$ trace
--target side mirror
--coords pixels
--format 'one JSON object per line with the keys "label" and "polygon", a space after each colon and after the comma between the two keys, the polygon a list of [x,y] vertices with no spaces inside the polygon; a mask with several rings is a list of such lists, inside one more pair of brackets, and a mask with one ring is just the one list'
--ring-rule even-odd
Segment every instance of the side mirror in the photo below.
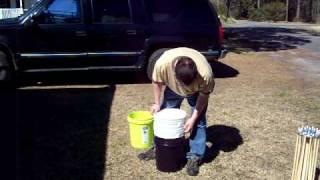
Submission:
{"label": "side mirror", "polygon": [[37,25],[37,23],[35,19],[33,18],[35,17],[30,17],[24,24],[25,27],[33,27]]}
{"label": "side mirror", "polygon": [[43,23],[44,23],[46,14],[45,12],[41,12],[41,13],[34,15],[32,18],[34,22],[35,23],[37,24],[41,23],[39,24]]}
{"label": "side mirror", "polygon": [[42,11],[42,12],[32,15],[28,22],[26,22],[27,24],[25,25],[30,26],[37,26],[37,25],[45,22],[45,15],[46,13]]}

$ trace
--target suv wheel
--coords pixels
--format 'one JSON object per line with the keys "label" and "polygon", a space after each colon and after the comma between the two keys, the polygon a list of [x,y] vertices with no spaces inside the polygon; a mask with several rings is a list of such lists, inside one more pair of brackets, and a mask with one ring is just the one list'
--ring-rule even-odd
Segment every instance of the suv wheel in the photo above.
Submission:
{"label": "suv wheel", "polygon": [[147,71],[147,75],[150,80],[152,80],[152,75],[154,67],[154,66],[156,62],[159,58],[165,51],[169,49],[170,48],[162,48],[160,49],[159,49],[153,52],[149,58],[148,61]]}
{"label": "suv wheel", "polygon": [[9,81],[11,78],[11,73],[8,62],[7,61],[7,55],[3,52],[0,51],[0,82]]}

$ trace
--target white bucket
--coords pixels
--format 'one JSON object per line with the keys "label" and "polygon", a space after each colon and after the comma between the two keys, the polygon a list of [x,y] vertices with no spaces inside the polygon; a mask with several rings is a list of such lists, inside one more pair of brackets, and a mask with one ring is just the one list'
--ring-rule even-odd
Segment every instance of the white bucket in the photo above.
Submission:
{"label": "white bucket", "polygon": [[174,108],[168,108],[160,111],[155,114],[154,115],[154,135],[161,138],[168,139],[172,139],[179,138],[183,136],[184,136],[184,125],[186,116],[186,112],[180,109]]}

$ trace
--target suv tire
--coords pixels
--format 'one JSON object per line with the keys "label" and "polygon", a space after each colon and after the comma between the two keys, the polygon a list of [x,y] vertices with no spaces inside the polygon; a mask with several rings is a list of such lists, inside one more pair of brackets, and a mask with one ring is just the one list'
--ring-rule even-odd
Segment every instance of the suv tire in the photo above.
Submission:
{"label": "suv tire", "polygon": [[6,82],[10,80],[11,80],[11,73],[8,62],[7,56],[4,52],[0,51],[0,83],[2,82]]}
{"label": "suv tire", "polygon": [[171,49],[169,48],[163,48],[159,49],[153,52],[149,58],[148,60],[147,73],[148,78],[152,81],[152,75],[154,67],[154,66],[156,62],[159,58],[165,51]]}

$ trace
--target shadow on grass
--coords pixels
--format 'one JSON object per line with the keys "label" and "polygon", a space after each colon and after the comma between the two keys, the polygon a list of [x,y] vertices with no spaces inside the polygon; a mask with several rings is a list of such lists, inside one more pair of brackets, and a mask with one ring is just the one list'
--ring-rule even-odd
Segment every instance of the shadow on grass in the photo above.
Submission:
{"label": "shadow on grass", "polygon": [[206,153],[206,157],[204,158],[204,162],[207,163],[212,162],[218,155],[220,151],[229,152],[236,150],[238,146],[242,144],[243,142],[242,136],[240,135],[240,131],[236,128],[230,126],[220,125],[214,125],[207,128],[207,142],[213,143],[212,144],[211,148],[207,146]]}
{"label": "shadow on grass", "polygon": [[315,180],[320,180],[320,167],[318,168],[316,168],[315,176]]}
{"label": "shadow on grass", "polygon": [[275,51],[293,49],[305,44],[311,42],[309,38],[302,36],[298,36],[302,33],[308,33],[308,31],[296,29],[281,28],[273,27],[231,27],[229,28],[225,28],[225,34],[226,44],[228,51],[237,53],[248,52]]}
{"label": "shadow on grass", "polygon": [[239,71],[230,66],[218,61],[211,61],[210,64],[212,68],[214,75],[215,78],[225,78],[236,77],[239,73]]}
{"label": "shadow on grass", "polygon": [[3,151],[1,161],[4,166],[2,170],[3,176],[7,177],[5,178],[0,178],[3,179],[14,179],[14,173],[11,172],[13,171],[9,171],[10,167],[12,167],[11,164],[17,163],[15,157],[16,144],[15,127],[16,113],[15,109],[16,105],[15,100],[15,89],[13,88],[4,87],[0,85],[0,114],[1,126],[0,137],[2,143],[1,150]]}
{"label": "shadow on grass", "polygon": [[57,72],[35,73],[23,74],[23,80],[19,81],[19,86],[25,86],[36,85],[45,86],[60,85],[87,84],[91,85],[106,84],[110,84],[114,85],[119,84],[141,84],[152,83],[147,77],[146,73],[141,71],[133,72],[102,72],[84,71],[82,72]]}
{"label": "shadow on grass", "polygon": [[106,153],[107,151],[106,146],[108,133],[107,130],[109,122],[110,107],[112,103],[115,90],[114,85],[94,88],[71,88],[21,89],[16,90],[17,120],[17,163],[17,179],[23,180],[27,179],[34,180],[62,180],[66,179],[87,180],[103,180],[105,171]]}

